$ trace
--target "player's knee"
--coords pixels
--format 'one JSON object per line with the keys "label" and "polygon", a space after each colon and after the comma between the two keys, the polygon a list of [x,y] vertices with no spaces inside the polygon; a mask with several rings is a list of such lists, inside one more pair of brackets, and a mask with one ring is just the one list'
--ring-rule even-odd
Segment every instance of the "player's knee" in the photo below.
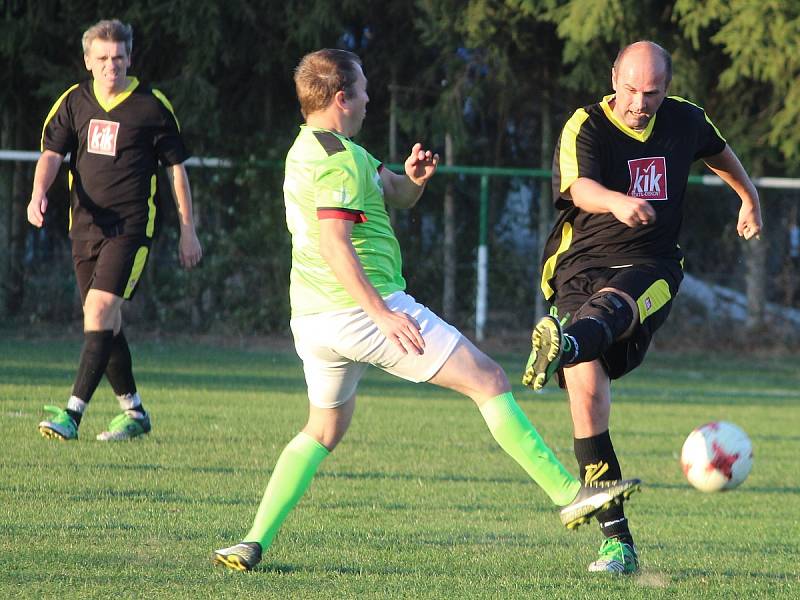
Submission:
{"label": "player's knee", "polygon": [[343,438],[347,430],[346,426],[343,427],[335,423],[323,424],[316,422],[309,421],[303,431],[305,433],[322,445],[331,453]]}
{"label": "player's knee", "polygon": [[634,319],[634,313],[629,303],[620,295],[612,291],[605,290],[595,293],[587,300],[575,314],[575,319],[592,319],[601,325],[604,331],[606,344],[610,345],[629,329]]}
{"label": "player's knee", "polygon": [[118,301],[113,295],[94,295],[90,294],[83,306],[84,322],[84,330],[105,329],[113,329],[118,332],[121,323],[121,300]]}
{"label": "player's knee", "polygon": [[480,378],[482,395],[493,397],[501,394],[509,390],[510,386],[507,375],[500,365],[490,358],[487,357],[481,366]]}

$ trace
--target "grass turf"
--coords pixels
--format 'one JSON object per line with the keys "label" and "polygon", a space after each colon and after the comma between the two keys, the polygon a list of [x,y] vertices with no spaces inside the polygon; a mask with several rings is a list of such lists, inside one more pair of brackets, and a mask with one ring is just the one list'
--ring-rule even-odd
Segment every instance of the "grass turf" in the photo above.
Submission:
{"label": "grass turf", "polygon": [[[211,551],[237,542],[249,527],[270,472],[282,448],[305,422],[306,402],[301,365],[291,351],[229,349],[197,344],[133,343],[133,353],[140,390],[153,419],[153,432],[145,439],[111,445],[93,440],[118,410],[109,386],[103,382],[84,418],[78,442],[61,443],[43,439],[35,430],[45,403],[63,404],[70,389],[79,350],[78,342],[0,339],[0,424],[3,436],[0,487],[0,597],[273,598],[799,598],[800,488],[797,482],[800,436],[800,358],[750,360],[651,354],[643,367],[615,385],[612,431],[625,473],[643,478],[646,489],[627,508],[644,567],[636,577],[604,577],[585,572],[602,539],[594,526],[567,533],[546,497],[495,444],[470,400],[427,385],[411,385],[372,369],[360,387],[357,412],[348,435],[328,459],[255,573],[240,574],[211,567]],[[694,491],[684,481],[677,462],[681,444],[691,428],[715,418],[733,421],[749,432],[755,451],[754,471],[738,491],[709,495]],[[552,386],[538,395],[514,386],[520,404],[557,454],[574,471],[569,414],[563,394]],[[525,357],[509,355],[501,361],[516,382]]]}

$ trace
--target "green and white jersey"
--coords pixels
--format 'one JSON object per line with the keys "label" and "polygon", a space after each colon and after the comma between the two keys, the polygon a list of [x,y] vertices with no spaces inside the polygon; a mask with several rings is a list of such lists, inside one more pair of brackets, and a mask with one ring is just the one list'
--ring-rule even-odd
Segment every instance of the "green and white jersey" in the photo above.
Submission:
{"label": "green and white jersey", "polygon": [[346,291],[319,252],[319,220],[329,218],[350,220],[355,223],[350,238],[368,279],[382,297],[405,289],[400,248],[391,226],[384,202],[382,182],[380,177],[381,163],[360,146],[345,137],[331,131],[303,125],[286,158],[284,189],[287,226],[292,238],[292,266],[290,278],[290,296],[292,317],[355,307],[357,303]]}

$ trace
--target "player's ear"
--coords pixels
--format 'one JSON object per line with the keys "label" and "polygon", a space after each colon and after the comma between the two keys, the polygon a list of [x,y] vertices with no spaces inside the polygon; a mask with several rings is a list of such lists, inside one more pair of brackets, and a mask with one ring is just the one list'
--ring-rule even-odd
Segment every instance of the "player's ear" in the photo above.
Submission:
{"label": "player's ear", "polygon": [[616,68],[612,66],[612,75],[611,77],[612,88],[616,93],[616,81],[617,77]]}
{"label": "player's ear", "polygon": [[88,71],[92,71],[91,70],[90,60],[88,55],[84,54],[84,58],[85,66]]}
{"label": "player's ear", "polygon": [[340,90],[335,93],[333,99],[333,103],[340,109],[347,109],[347,96],[344,90]]}

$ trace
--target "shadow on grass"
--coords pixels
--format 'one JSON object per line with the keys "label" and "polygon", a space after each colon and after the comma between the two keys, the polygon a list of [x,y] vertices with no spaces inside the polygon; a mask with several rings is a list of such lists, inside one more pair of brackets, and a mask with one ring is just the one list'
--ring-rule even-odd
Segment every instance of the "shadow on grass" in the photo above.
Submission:
{"label": "shadow on grass", "polygon": [[792,573],[781,573],[758,571],[750,571],[746,572],[740,571],[712,571],[696,568],[678,570],[670,575],[674,578],[684,578],[688,579],[714,577],[725,577],[733,579],[737,581],[744,577],[755,579],[778,581],[797,582],[797,575]]}
{"label": "shadow on grass", "polygon": [[417,572],[412,569],[405,569],[396,567],[374,568],[354,567],[342,565],[333,565],[326,567],[313,567],[280,563],[273,563],[267,564],[261,563],[252,571],[255,572],[283,574],[304,573],[318,573],[345,575],[379,575],[383,576],[400,575],[409,575]]}
{"label": "shadow on grass", "polygon": [[[800,487],[753,486],[744,484],[743,486],[730,490],[719,492],[721,494],[725,494],[728,492],[735,492],[736,494],[759,493],[793,494],[800,494]],[[679,484],[653,483],[643,482],[643,488],[692,491],[688,484]],[[708,494],[701,492],[696,493],[702,493],[705,498]]]}
{"label": "shadow on grass", "polygon": [[[193,365],[194,372],[173,372],[134,367],[134,371],[138,381],[144,382],[149,389],[162,388],[188,390],[196,389],[228,391],[232,390],[247,391],[261,390],[265,391],[293,393],[305,390],[306,386],[302,370],[299,364],[284,369],[282,374],[276,373],[275,367],[271,365],[265,366],[263,374],[241,373],[227,373],[217,365]],[[0,364],[0,380],[5,384],[25,386],[61,386],[72,382],[75,373],[74,368],[56,367],[44,365],[26,366],[4,366]],[[360,395],[378,391],[378,395],[385,396],[385,390],[397,389],[397,395],[409,395],[410,384],[406,381],[382,374],[372,373],[363,379],[359,386]]]}

